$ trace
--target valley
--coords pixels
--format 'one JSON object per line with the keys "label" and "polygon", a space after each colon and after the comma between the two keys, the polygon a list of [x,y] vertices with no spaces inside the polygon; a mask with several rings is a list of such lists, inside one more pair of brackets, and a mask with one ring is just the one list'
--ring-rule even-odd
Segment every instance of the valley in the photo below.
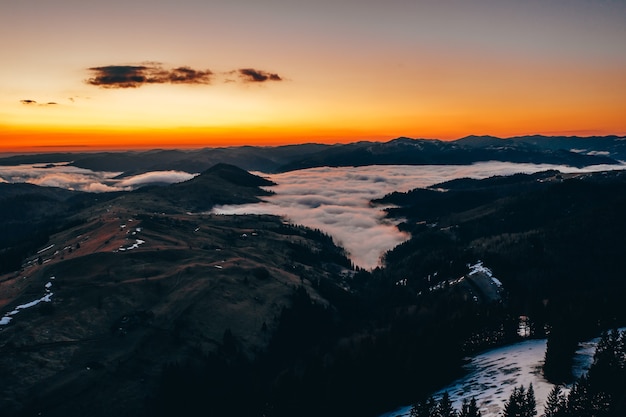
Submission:
{"label": "valley", "polygon": [[[408,167],[305,171],[293,173],[294,184],[280,189],[285,174],[257,176],[230,165],[216,164],[190,179],[169,185],[150,185],[129,191],[96,194],[17,184],[4,184],[0,207],[5,214],[0,283],[0,382],[5,389],[0,396],[0,407],[6,415],[173,415],[185,407],[202,415],[347,415],[374,416],[432,395],[466,373],[465,357],[525,340],[547,339],[546,361],[552,381],[572,381],[573,345],[626,322],[621,303],[626,287],[620,273],[626,266],[620,254],[624,247],[626,178],[617,163],[608,170],[545,167],[483,163],[472,166],[425,166],[412,178]],[[349,213],[375,212],[374,218],[403,234],[402,244],[386,247],[377,243],[377,236],[350,232],[337,239],[336,230],[323,223],[307,224],[306,209],[320,207],[340,219],[340,196],[360,187],[364,193],[344,199]],[[215,207],[258,207],[286,197],[285,188],[295,193],[284,201],[303,201],[302,222],[277,210],[252,214],[217,214]],[[364,268],[342,246],[352,234],[382,258]],[[338,188],[323,181],[321,171],[350,185]],[[307,177],[317,182],[319,191],[300,180]],[[366,191],[372,182],[380,184],[376,193]],[[519,332],[520,317],[524,318],[524,332]],[[396,179],[382,173],[395,171]]]}

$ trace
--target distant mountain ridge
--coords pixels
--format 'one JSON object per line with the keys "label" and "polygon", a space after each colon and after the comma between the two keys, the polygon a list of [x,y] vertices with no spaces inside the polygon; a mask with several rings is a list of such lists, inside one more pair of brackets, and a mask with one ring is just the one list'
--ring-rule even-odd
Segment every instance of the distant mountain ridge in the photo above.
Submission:
{"label": "distant mountain ridge", "polygon": [[402,137],[385,142],[362,141],[345,144],[302,144],[268,147],[252,146],[209,148],[193,150],[163,150],[112,152],[31,154],[0,158],[0,165],[70,162],[73,166],[99,171],[123,172],[121,177],[159,170],[178,170],[193,173],[199,173],[218,163],[227,163],[249,171],[278,172],[324,166],[351,166],[405,164],[409,165],[442,164],[462,165],[491,160],[507,162],[561,164],[579,167],[602,164],[615,164],[626,159],[626,138],[614,135],[585,137],[569,136],[550,136],[534,135],[505,138],[472,135],[452,141],[443,141],[435,139],[417,139]]}
{"label": "distant mountain ridge", "polygon": [[329,148],[282,166],[279,170],[284,171],[322,166],[359,166],[376,164],[385,165],[395,164],[418,165],[462,165],[485,161],[495,161],[525,163],[541,163],[560,164],[579,167],[602,164],[616,164],[620,160],[626,159],[626,140],[615,136],[588,138],[547,137],[529,136],[505,139],[488,136],[469,136],[453,141],[447,142],[438,140],[399,138],[383,143],[361,142],[337,148]]}

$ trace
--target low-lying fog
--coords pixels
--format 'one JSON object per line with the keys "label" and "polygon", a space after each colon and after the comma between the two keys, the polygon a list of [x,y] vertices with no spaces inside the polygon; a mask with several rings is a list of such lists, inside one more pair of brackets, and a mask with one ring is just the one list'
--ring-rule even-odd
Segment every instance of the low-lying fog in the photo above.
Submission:
{"label": "low-lying fog", "polygon": [[[240,214],[244,213],[271,214],[283,216],[293,223],[319,229],[331,235],[336,243],[344,247],[355,264],[363,268],[372,269],[379,265],[381,255],[410,237],[399,231],[394,224],[386,220],[381,207],[371,206],[370,201],[394,191],[404,191],[462,177],[484,178],[495,175],[508,175],[521,172],[528,173],[557,168],[562,172],[587,172],[616,169],[624,169],[626,165],[594,166],[582,169],[553,165],[521,164],[498,162],[484,162],[471,165],[397,166],[376,166],[331,168],[327,167],[309,169],[277,174],[255,173],[273,180],[277,185],[269,188],[276,194],[259,204],[216,207],[215,212],[225,214]],[[25,182],[43,186],[51,186],[87,192],[103,192],[132,190],[148,184],[169,184],[188,180],[199,174],[176,171],[157,171],[131,176],[121,176],[122,172],[98,172],[71,166],[67,163],[0,166],[0,182]]]}
{"label": "low-lying fog", "polygon": [[361,167],[315,168],[270,175],[256,172],[278,184],[268,189],[276,193],[257,204],[221,206],[215,208],[214,212],[224,214],[273,214],[283,216],[293,223],[319,229],[331,235],[336,243],[344,247],[355,264],[367,270],[379,266],[381,255],[409,238],[407,234],[400,232],[393,223],[386,220],[381,207],[371,205],[370,200],[379,198],[393,191],[406,191],[461,177],[484,178],[496,175],[508,175],[516,173],[531,173],[555,168],[563,172],[588,172],[613,169],[624,169],[624,165],[614,166],[595,166],[582,169],[546,164],[522,164],[498,162],[485,162],[462,166],[439,165],[429,166],[369,166]]}
{"label": "low-lying fog", "polygon": [[72,166],[67,163],[57,163],[55,164],[27,164],[11,166],[0,166],[0,182],[17,183],[29,183],[41,186],[65,188],[71,190],[90,192],[130,191],[145,185],[157,183],[168,184],[189,180],[197,175],[178,171],[157,171],[119,178],[122,172],[106,172],[89,170]]}

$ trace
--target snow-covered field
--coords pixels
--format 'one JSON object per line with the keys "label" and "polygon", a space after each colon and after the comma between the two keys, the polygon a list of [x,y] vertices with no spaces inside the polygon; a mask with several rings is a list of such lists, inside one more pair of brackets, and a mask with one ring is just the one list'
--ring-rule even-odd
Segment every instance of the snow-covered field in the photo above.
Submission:
{"label": "snow-covered field", "polygon": [[[464,398],[470,399],[475,396],[483,417],[495,417],[501,415],[504,404],[516,386],[524,385],[526,389],[531,382],[535,392],[538,414],[542,414],[545,401],[553,385],[544,379],[541,372],[547,343],[546,339],[524,341],[516,344],[491,350],[473,357],[466,367],[468,374],[434,394],[435,398],[439,399],[443,393],[447,391],[456,408],[459,409]],[[581,343],[574,359],[574,376],[578,377],[585,373],[591,364],[599,337],[590,341]],[[407,406],[384,414],[380,417],[400,417],[409,416],[411,407]]]}

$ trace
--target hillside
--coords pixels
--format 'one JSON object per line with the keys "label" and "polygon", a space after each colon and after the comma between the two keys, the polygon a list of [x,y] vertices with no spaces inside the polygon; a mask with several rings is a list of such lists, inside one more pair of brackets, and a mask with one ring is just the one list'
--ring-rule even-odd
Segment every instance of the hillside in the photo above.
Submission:
{"label": "hillside", "polygon": [[404,193],[394,193],[378,201],[399,205],[388,210],[389,215],[407,219],[400,227],[412,233],[413,238],[386,254],[386,273],[406,276],[410,287],[419,291],[434,284],[425,278],[437,272],[440,280],[462,275],[467,263],[481,260],[491,268],[509,291],[508,303],[516,314],[531,317],[537,335],[542,335],[544,326],[577,322],[577,337],[592,335],[599,322],[606,326],[626,320],[621,307],[621,296],[626,292],[626,283],[621,273],[626,264],[621,253],[625,245],[626,223],[622,214],[626,208],[626,176],[623,170],[589,174],[565,174],[550,171],[531,175],[519,175],[478,180],[462,179]]}
{"label": "hillside", "polygon": [[170,416],[192,409],[200,415],[331,416],[373,416],[432,394],[463,374],[466,356],[528,337],[547,337],[551,378],[568,379],[571,344],[626,321],[622,306],[626,285],[623,279],[626,226],[626,175],[621,171],[565,175],[556,171],[479,180],[459,179],[406,193],[392,193],[376,203],[395,204],[387,213],[405,220],[401,225],[413,238],[386,254],[384,267],[368,272],[353,269],[344,252],[321,232],[286,224],[278,218],[264,215],[230,216],[207,214],[211,205],[220,202],[256,201],[267,181],[232,166],[219,164],[187,182],[103,196],[59,193],[58,208],[79,196],[81,204],[67,207],[67,217],[24,259],[20,270],[0,276],[0,383],[6,388],[0,395],[0,408],[7,416],[45,414],[55,416],[108,415]]}
{"label": "hillside", "polygon": [[[268,216],[220,216],[184,212],[203,199],[208,209],[212,201],[249,201],[266,181],[233,167],[221,165],[213,168],[187,183],[132,193],[123,193],[108,201],[95,203],[74,213],[73,224],[50,236],[48,241],[24,261],[21,270],[0,276],[0,383],[4,388],[0,396],[2,415],[30,415],[45,411],[45,415],[142,415],[147,408],[146,399],[157,395],[165,380],[164,370],[213,358],[221,364],[223,360],[251,361],[270,348],[280,349],[274,335],[280,334],[282,318],[302,296],[297,291],[304,291],[305,299],[322,312],[328,304],[312,286],[322,280],[330,280],[340,266],[329,263],[329,258],[350,266],[341,251],[325,235],[285,224],[277,218]],[[174,209],[177,198],[185,199]]]}

